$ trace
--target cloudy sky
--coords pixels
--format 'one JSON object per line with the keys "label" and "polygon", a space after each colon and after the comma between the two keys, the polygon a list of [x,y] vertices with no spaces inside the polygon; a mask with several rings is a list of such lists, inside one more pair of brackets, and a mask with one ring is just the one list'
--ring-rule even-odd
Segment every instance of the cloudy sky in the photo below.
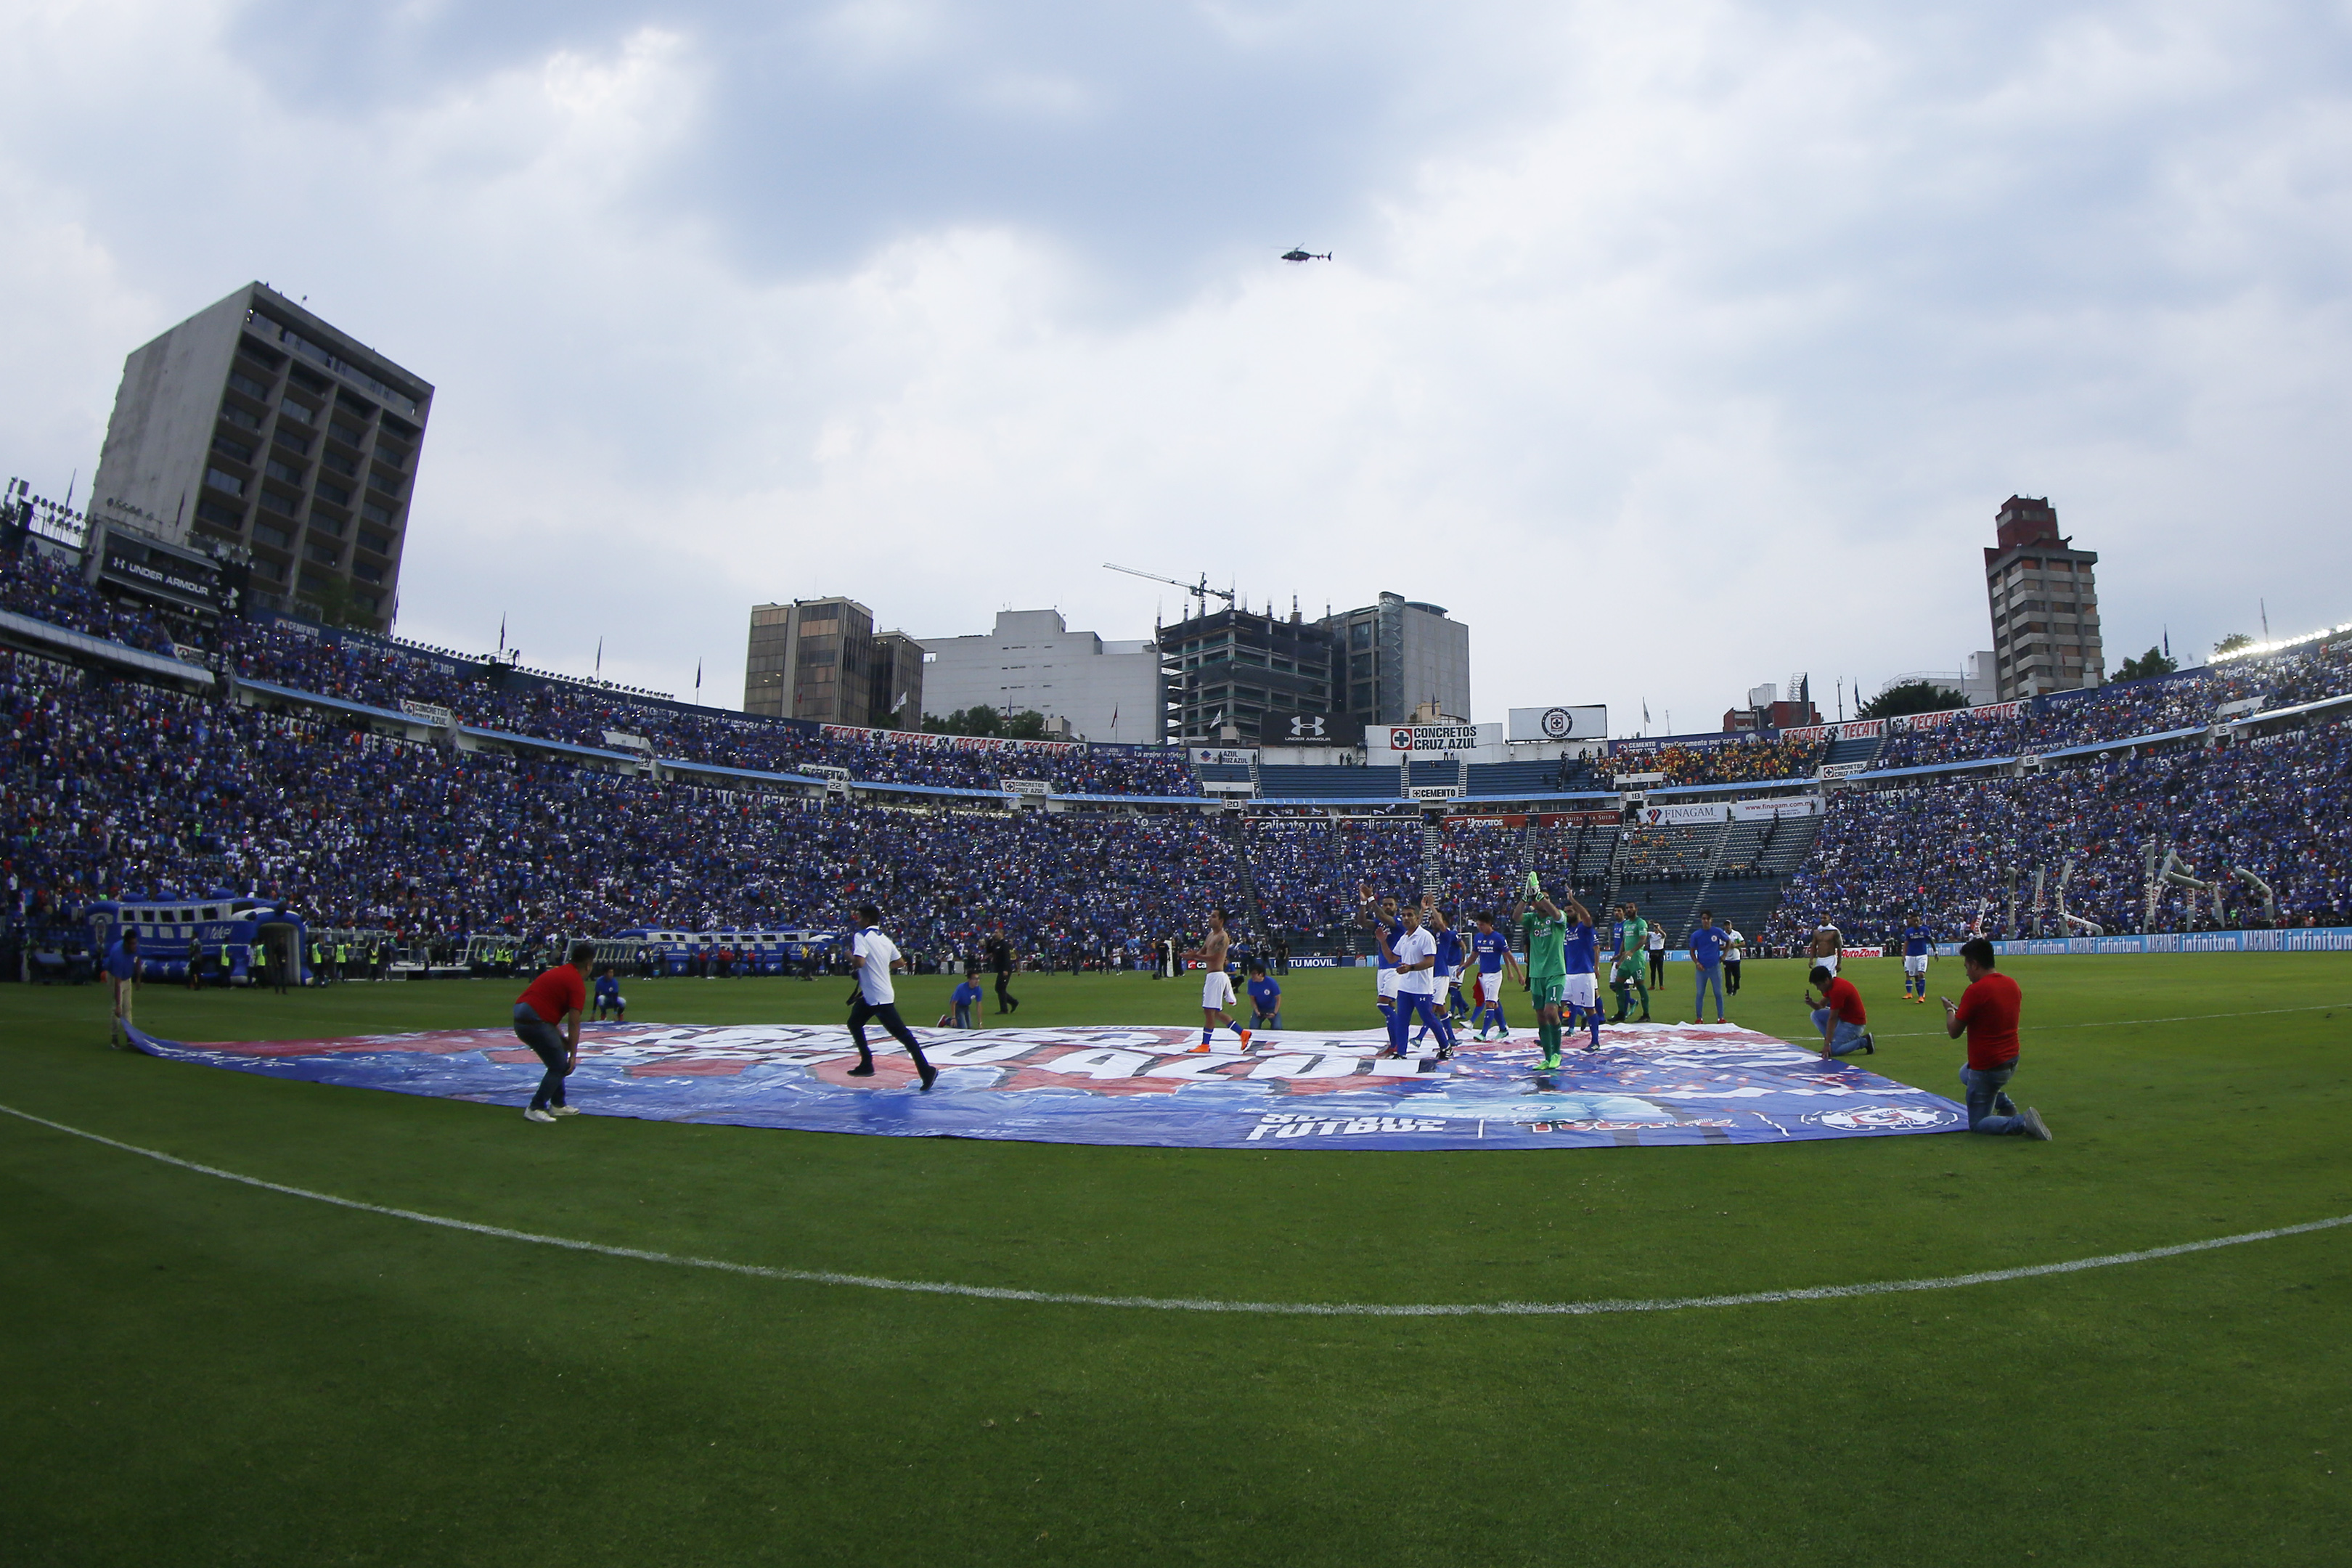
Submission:
{"label": "cloudy sky", "polygon": [[[1518,3],[1066,4],[1060,0],[317,4],[16,0],[0,34],[2,218],[0,463],[53,497],[92,468],[125,353],[247,279],[264,279],[436,384],[397,629],[462,648],[490,647],[502,615],[530,663],[584,670],[601,637],[608,676],[737,701],[751,603],[844,592],[919,637],[984,630],[996,609],[1053,605],[1107,637],[1141,637],[1181,596],[1100,569],[1108,561],[1232,584],[1252,604],[1350,606],[1386,588],[1443,604],[1472,627],[1475,718],[1527,703],[1608,701],[1618,728],[1707,728],[1749,685],[1810,670],[1818,689],[1958,665],[1989,639],[1979,552],[2008,494],[2047,495],[2099,568],[2111,664],[2163,636],[2193,657],[2222,633],[2351,620],[2352,10],[2339,5]],[[1337,259],[1286,267],[1293,244]]]}

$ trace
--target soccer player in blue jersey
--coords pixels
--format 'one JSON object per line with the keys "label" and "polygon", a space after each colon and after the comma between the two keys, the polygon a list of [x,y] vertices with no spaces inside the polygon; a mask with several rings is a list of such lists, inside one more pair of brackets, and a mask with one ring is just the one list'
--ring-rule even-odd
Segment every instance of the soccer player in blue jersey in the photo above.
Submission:
{"label": "soccer player in blue jersey", "polygon": [[593,1014],[595,1021],[604,1021],[607,1010],[612,1013],[614,1021],[625,1022],[625,1000],[620,992],[617,975],[613,966],[607,964],[598,972],[594,987]]}
{"label": "soccer player in blue jersey", "polygon": [[1563,1027],[1573,1030],[1580,1012],[1583,1015],[1589,1030],[1588,1051],[1599,1048],[1601,1015],[1597,973],[1599,960],[1598,939],[1591,911],[1570,893],[1564,896],[1564,911],[1571,921],[1562,944],[1567,973],[1562,997]]}
{"label": "soccer player in blue jersey", "polygon": [[1518,980],[1520,967],[1510,949],[1507,937],[1496,928],[1495,914],[1490,910],[1479,913],[1468,945],[1475,963],[1478,1005],[1472,1021],[1478,1023],[1478,1039],[1486,1039],[1489,1026],[1507,1037],[1509,1028],[1503,1011],[1503,987],[1507,982]]}
{"label": "soccer player in blue jersey", "polygon": [[1394,943],[1403,936],[1404,927],[1399,914],[1398,900],[1392,896],[1377,899],[1370,883],[1360,883],[1360,919],[1374,932],[1376,963],[1376,1004],[1386,1026],[1393,1026],[1397,1012],[1397,987]]}
{"label": "soccer player in blue jersey", "polygon": [[[1426,905],[1423,920],[1436,941],[1436,961],[1433,991],[1433,1004],[1452,1024],[1465,1021],[1465,1014],[1460,1004],[1458,983],[1463,963],[1464,946],[1460,933],[1454,930],[1442,910],[1432,904]],[[1417,1046],[1426,1040],[1431,1030],[1425,1024],[1413,1042]]]}
{"label": "soccer player in blue jersey", "polygon": [[1704,1022],[1706,998],[1710,985],[1714,990],[1718,1024],[1726,1021],[1722,961],[1729,939],[1728,933],[1715,925],[1712,910],[1701,910],[1699,926],[1691,932],[1689,946],[1696,973],[1696,992],[1694,1022]]}
{"label": "soccer player in blue jersey", "polygon": [[1906,924],[1902,931],[1906,1002],[1925,1005],[1927,973],[1934,939],[1932,930],[1915,910],[1906,914]]}

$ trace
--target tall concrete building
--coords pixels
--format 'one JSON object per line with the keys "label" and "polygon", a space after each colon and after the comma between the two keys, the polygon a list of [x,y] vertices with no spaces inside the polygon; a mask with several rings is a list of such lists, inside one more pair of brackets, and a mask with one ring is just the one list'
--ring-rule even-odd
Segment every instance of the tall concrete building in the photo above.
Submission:
{"label": "tall concrete building", "polygon": [[2095,552],[2073,549],[2070,539],[2060,536],[2055,511],[2047,500],[2011,496],[1997,513],[1997,544],[1984,551],[1998,700],[2005,701],[2101,684],[2105,667],[2095,579]]}
{"label": "tall concrete building", "polygon": [[1230,607],[1157,628],[1165,739],[1212,745],[1228,737],[1249,744],[1285,727],[1274,722],[1296,715],[1330,719],[1338,713],[1332,685],[1333,637],[1323,623]]}
{"label": "tall concrete building", "polygon": [[334,609],[380,633],[392,627],[413,486],[434,387],[261,283],[253,282],[129,354],[92,485],[91,524],[208,548],[232,547],[250,552],[249,604],[315,614]]}
{"label": "tall concrete building", "polygon": [[751,612],[743,711],[862,727],[914,728],[921,711],[923,671],[920,647],[901,631],[875,633],[871,610],[854,599],[833,597],[755,605]]}
{"label": "tall concrete building", "polygon": [[1161,739],[1159,651],[1149,640],[1108,641],[1091,632],[1071,632],[1057,610],[1000,611],[989,634],[923,638],[920,688],[923,711],[939,718],[983,703],[1003,712],[1037,711],[1049,719],[1065,718],[1076,736],[1100,742],[1156,742]]}
{"label": "tall concrete building", "polygon": [[1367,724],[1411,723],[1415,710],[1432,702],[1441,713],[1467,721],[1471,710],[1469,632],[1466,625],[1450,620],[1444,608],[1383,592],[1372,605],[1327,616],[1321,623],[1333,637],[1332,690],[1335,708],[1348,718]]}

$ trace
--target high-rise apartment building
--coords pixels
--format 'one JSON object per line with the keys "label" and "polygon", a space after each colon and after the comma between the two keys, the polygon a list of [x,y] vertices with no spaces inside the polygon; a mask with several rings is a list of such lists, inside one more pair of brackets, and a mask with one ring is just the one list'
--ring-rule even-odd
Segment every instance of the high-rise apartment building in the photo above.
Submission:
{"label": "high-rise apartment building", "polygon": [[2095,579],[2095,552],[2073,549],[2070,539],[2059,535],[2055,511],[2047,500],[2011,496],[1997,513],[1997,545],[1985,549],[1985,569],[1994,646],[1993,657],[1998,699],[2004,701],[2102,684],[2105,665]]}
{"label": "high-rise apartment building", "polygon": [[833,597],[755,605],[751,612],[744,702],[745,712],[864,727],[919,728],[922,697],[921,648],[903,632],[875,633],[871,610],[853,599]]}
{"label": "high-rise apartment building", "polygon": [[1108,641],[1091,632],[1071,632],[1057,610],[1000,611],[990,634],[922,639],[921,693],[926,711],[939,718],[982,704],[1007,713],[1032,711],[1067,721],[1074,734],[1091,741],[1156,742],[1161,739],[1159,649],[1149,640]]}
{"label": "high-rise apartment building", "polygon": [[248,604],[341,618],[382,633],[392,627],[413,486],[434,387],[266,286],[254,282],[187,320],[129,354],[92,487],[91,524],[228,552],[250,552]]}

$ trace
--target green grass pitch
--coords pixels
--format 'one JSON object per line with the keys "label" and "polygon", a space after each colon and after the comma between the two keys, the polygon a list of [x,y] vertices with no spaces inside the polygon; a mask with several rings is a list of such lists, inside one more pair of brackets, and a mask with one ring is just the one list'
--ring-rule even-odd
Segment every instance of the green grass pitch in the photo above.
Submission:
{"label": "green grass pitch", "polygon": [[[2352,1227],[2088,1272],[1911,1294],[1607,1317],[1378,1320],[1202,1314],[908,1295],[716,1274],[454,1232],[233,1184],[0,1116],[0,1561],[12,1564],[1322,1563],[2341,1563],[2352,1558]],[[511,1110],[198,1069],[109,1051],[96,987],[0,993],[0,1105],[249,1175],[373,1202],[565,1237],[759,1264],[1049,1290],[1256,1300],[1407,1302],[1673,1297],[1956,1274],[2137,1249],[2352,1213],[2352,955],[2016,960],[2027,997],[2026,1061],[2012,1091],[2048,1115],[2055,1142],[1950,1135],[1755,1146],[1461,1154],[1152,1150],[864,1138],[586,1118],[534,1127]],[[355,985],[282,998],[146,989],[142,1024],[173,1038],[267,1038],[499,1023],[518,984]],[[845,982],[676,982],[629,984],[633,1018],[673,1022],[839,1019]],[[1194,987],[1125,977],[1024,977],[1022,1023],[1197,1022]],[[1854,963],[1882,1046],[1867,1068],[1951,1094],[1958,1058],[1934,1008],[1902,1005],[1896,961]],[[1293,975],[1293,1026],[1370,1026],[1366,974]],[[1752,962],[1735,1019],[1787,1037],[1803,1028],[1795,965]],[[936,1016],[946,983],[908,982],[910,1018]],[[1681,967],[1656,1016],[1688,1016]],[[1958,965],[1941,962],[1930,990],[1958,992]]]}

